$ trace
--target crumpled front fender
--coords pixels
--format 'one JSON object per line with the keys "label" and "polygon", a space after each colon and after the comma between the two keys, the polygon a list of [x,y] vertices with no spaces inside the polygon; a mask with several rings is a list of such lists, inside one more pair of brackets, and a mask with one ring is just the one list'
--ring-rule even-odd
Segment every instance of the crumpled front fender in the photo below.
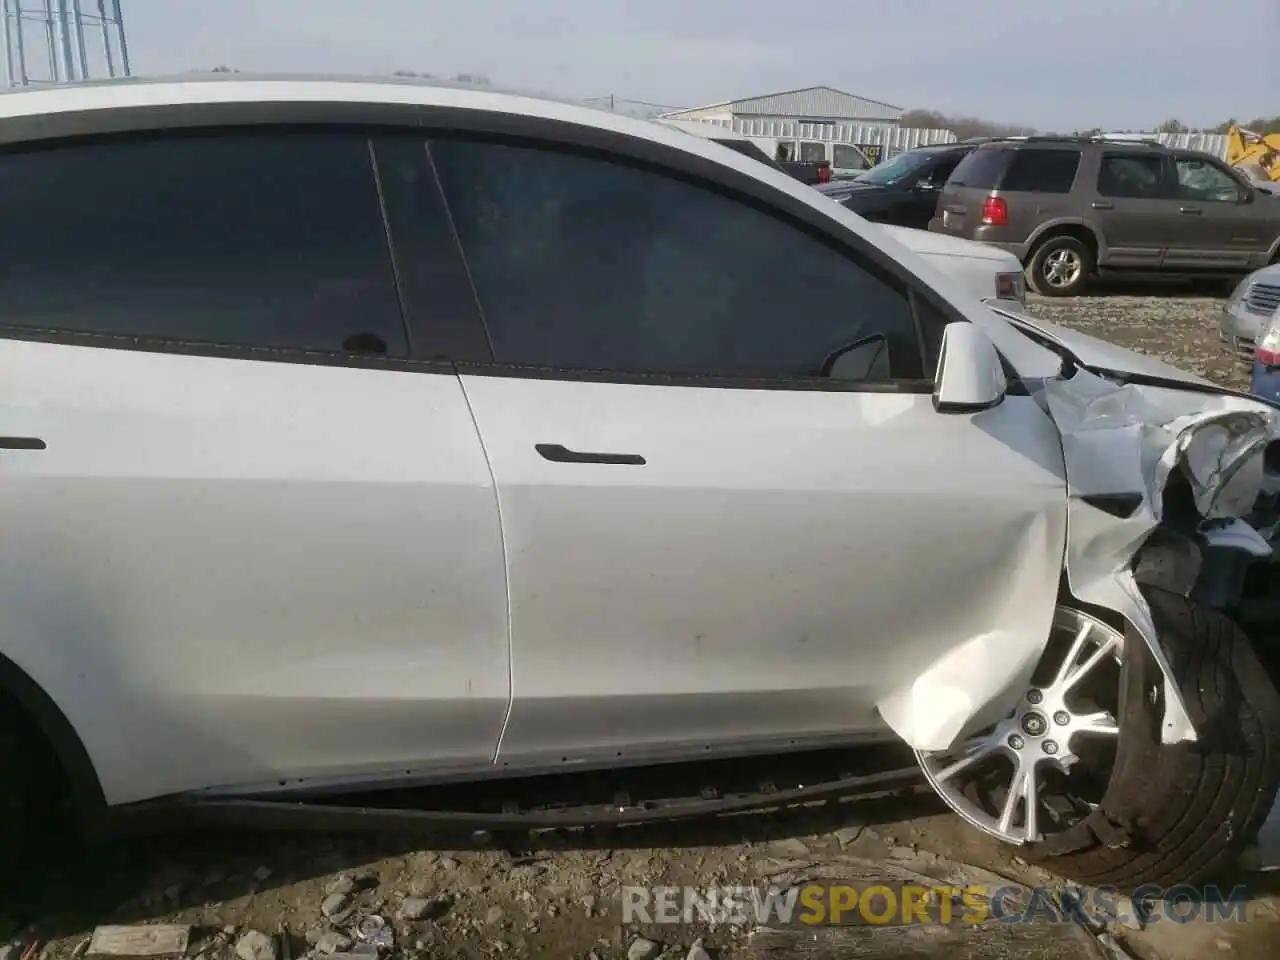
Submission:
{"label": "crumpled front fender", "polygon": [[[1203,519],[1240,518],[1250,513],[1263,486],[1263,451],[1280,430],[1280,411],[1244,397],[1130,383],[1123,385],[1080,369],[1072,378],[1045,382],[1046,403],[1061,433],[1069,493],[1066,571],[1071,591],[1079,600],[1117,612],[1144,641],[1165,677],[1165,711],[1162,734],[1165,743],[1194,740],[1197,736],[1133,571],[1133,560],[1162,518],[1164,492],[1173,472],[1181,469],[1189,482],[1197,511]],[[1133,512],[1124,513],[1094,506],[1102,498],[1128,495]]]}
{"label": "crumpled front fender", "polygon": [[[1165,709],[1162,736],[1165,743],[1195,740],[1197,736],[1134,573],[1135,558],[1162,520],[1165,488],[1176,470],[1185,473],[1201,520],[1244,517],[1252,511],[1264,484],[1263,454],[1268,442],[1280,435],[1280,411],[1250,398],[1179,387],[1118,382],[1080,368],[1068,379],[1045,380],[1041,397],[1061,436],[1068,495],[1065,567],[1070,590],[1080,601],[1118,613],[1148,648],[1164,676]],[[1043,635],[1032,638],[990,634],[959,638],[954,648],[922,669],[913,682],[877,704],[884,720],[916,750],[942,750],[1005,715],[1025,690],[1048,638],[1048,610]]]}

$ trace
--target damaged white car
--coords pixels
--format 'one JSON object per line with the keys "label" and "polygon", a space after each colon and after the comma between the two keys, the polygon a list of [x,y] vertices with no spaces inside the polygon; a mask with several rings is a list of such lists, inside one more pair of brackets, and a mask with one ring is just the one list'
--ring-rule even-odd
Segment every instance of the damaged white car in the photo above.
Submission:
{"label": "damaged white car", "polygon": [[1122,884],[1191,881],[1223,868],[1258,831],[1280,783],[1280,705],[1255,641],[1233,620],[1265,619],[1280,410],[1150,360],[982,303],[885,232],[756,160],[672,129],[571,105],[440,84],[231,76],[49,88],[0,96],[0,270],[0,529],[5,547],[0,589],[0,836],[17,846],[67,797],[84,816],[377,785],[469,781],[900,738],[915,751],[927,781],[967,821],[1082,880]]}

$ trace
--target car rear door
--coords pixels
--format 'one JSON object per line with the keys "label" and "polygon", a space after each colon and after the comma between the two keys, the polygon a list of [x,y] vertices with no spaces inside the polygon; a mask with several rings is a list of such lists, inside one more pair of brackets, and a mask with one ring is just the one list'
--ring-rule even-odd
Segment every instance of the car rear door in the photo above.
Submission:
{"label": "car rear door", "polygon": [[1204,155],[1193,153],[1177,153],[1173,159],[1176,175],[1175,186],[1178,218],[1170,237],[1164,265],[1169,268],[1248,270],[1265,263],[1272,240],[1273,222],[1262,205],[1253,201],[1254,193],[1221,166]]}
{"label": "car rear door", "polygon": [[1176,200],[1171,199],[1170,186],[1172,170],[1166,153],[1153,151],[1114,149],[1101,152],[1095,174],[1088,178],[1083,199],[1089,207],[1084,213],[1100,238],[1100,265],[1106,267],[1159,269],[1179,225]]}
{"label": "car rear door", "polygon": [[1047,636],[1061,566],[1065,503],[1059,438],[1031,397],[1017,397],[983,414],[951,416],[934,412],[931,375],[946,308],[849,232],[846,246],[679,168],[672,176],[617,152],[608,158],[559,130],[530,131],[518,142],[437,138],[430,147],[493,343],[493,359],[458,367],[496,479],[506,546],[511,604],[513,705],[497,761],[507,766],[693,754],[719,748],[883,731],[875,705],[956,644],[974,636]]}
{"label": "car rear door", "polygon": [[[393,777],[428,767],[485,767],[492,759],[509,700],[505,571],[493,482],[463,391],[449,362],[412,362],[368,135],[259,128],[62,141],[0,157],[0,325],[0,534],[5,545],[0,600],[5,626],[2,650],[41,685],[77,729],[112,804],[203,787],[293,785],[301,778]],[[452,290],[470,291],[457,258],[434,262],[434,294],[447,315]],[[411,339],[419,353],[448,355],[448,339],[420,326]],[[419,227],[451,237],[439,203],[421,213]]]}

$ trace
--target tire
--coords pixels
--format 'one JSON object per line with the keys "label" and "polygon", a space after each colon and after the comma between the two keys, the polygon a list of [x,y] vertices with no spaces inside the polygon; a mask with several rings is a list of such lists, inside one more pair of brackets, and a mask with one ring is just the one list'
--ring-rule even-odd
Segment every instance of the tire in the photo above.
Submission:
{"label": "tire", "polygon": [[[26,715],[11,702],[0,695],[0,865],[18,864],[29,855],[37,857],[41,863],[48,862],[51,853],[60,853],[72,847],[75,838],[66,830],[70,808],[63,778],[42,737]],[[5,871],[0,871],[0,890],[5,885]]]}
{"label": "tire", "polygon": [[1235,864],[1268,815],[1280,786],[1280,698],[1240,627],[1222,614],[1159,588],[1143,586],[1154,621],[1199,738],[1197,742],[1163,745],[1160,736],[1162,703],[1152,705],[1151,691],[1162,689],[1161,674],[1144,643],[1129,644],[1121,674],[1121,722],[1114,767],[1098,808],[1080,823],[1044,841],[1024,847],[1023,855],[1073,880],[1094,885],[1111,885],[1127,892],[1147,883],[1162,886],[1201,883],[1221,876]]}
{"label": "tire", "polygon": [[[1076,296],[1083,292],[1095,274],[1096,268],[1095,255],[1086,243],[1071,235],[1061,235],[1048,238],[1035,250],[1028,268],[1029,281],[1036,292],[1042,295],[1059,297]],[[1058,273],[1063,265],[1075,266],[1069,277]]]}

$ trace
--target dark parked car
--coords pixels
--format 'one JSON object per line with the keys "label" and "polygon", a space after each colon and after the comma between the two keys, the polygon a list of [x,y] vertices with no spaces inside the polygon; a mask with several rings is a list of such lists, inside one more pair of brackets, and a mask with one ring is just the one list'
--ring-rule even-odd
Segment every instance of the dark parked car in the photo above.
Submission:
{"label": "dark parked car", "polygon": [[817,188],[824,193],[866,219],[910,228],[927,229],[936,209],[940,190],[962,159],[978,146],[977,140],[919,148],[899,155],[871,169],[854,180],[839,180]]}
{"label": "dark parked car", "polygon": [[1062,296],[1080,293],[1097,274],[1123,271],[1230,280],[1274,261],[1280,244],[1280,198],[1255,188],[1225,163],[1205,153],[1167,148],[1156,142],[1060,137],[1034,137],[985,143],[970,153],[957,167],[942,192],[930,230],[994,244],[1016,254],[1027,268],[1030,284],[1041,294]]}

